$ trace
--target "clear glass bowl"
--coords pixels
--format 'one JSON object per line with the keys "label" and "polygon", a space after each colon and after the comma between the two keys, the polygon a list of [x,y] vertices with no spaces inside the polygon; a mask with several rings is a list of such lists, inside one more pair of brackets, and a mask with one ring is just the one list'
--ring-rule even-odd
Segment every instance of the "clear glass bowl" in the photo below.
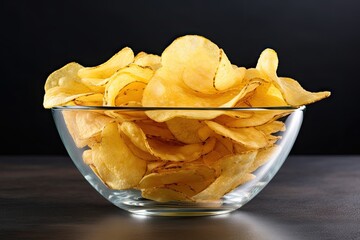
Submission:
{"label": "clear glass bowl", "polygon": [[[146,215],[171,216],[189,216],[212,215],[227,213],[239,208],[248,202],[258,194],[269,182],[277,172],[287,157],[296,139],[302,123],[305,106],[296,108],[288,107],[244,108],[153,108],[131,107],[90,107],[68,106],[66,107],[56,107],[52,109],[53,116],[62,141],[75,165],[90,184],[104,197],[112,203],[117,206],[132,213]],[[271,153],[266,155],[265,163],[252,172],[253,179],[245,183],[238,186],[226,194],[220,199],[212,201],[178,201],[160,202],[143,198],[140,190],[135,189],[117,190],[109,188],[83,159],[83,152],[89,149],[89,146],[79,145],[73,134],[69,128],[75,124],[87,124],[87,121],[76,122],[75,113],[97,113],[117,119],[118,123],[146,117],[146,114],[158,113],[171,114],[176,112],[177,116],[186,115],[195,115],[206,120],[213,119],[214,116],[227,116],[221,120],[223,125],[225,120],[231,120],[241,121],[247,118],[248,123],[252,116],[274,116],[271,121],[275,120],[283,123],[285,128],[278,132],[273,134],[278,140],[274,141],[276,147]],[[264,121],[256,117],[254,120],[259,122]]]}

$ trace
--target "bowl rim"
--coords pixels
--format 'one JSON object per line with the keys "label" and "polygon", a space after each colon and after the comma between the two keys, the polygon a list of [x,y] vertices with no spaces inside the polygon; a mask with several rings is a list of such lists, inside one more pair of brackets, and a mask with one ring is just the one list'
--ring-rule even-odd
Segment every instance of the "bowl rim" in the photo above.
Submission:
{"label": "bowl rim", "polygon": [[177,106],[175,107],[168,107],[164,106],[164,107],[159,106],[155,107],[140,107],[118,106],[57,106],[50,109],[54,110],[105,110],[128,111],[147,111],[166,110],[170,111],[181,110],[211,111],[271,111],[284,110],[303,111],[307,108],[304,104],[303,106],[282,106],[260,107],[181,107]]}

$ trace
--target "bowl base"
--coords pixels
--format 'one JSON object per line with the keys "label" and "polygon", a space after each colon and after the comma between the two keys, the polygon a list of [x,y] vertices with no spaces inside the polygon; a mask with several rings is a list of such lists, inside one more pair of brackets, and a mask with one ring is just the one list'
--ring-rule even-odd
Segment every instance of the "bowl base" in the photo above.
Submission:
{"label": "bowl base", "polygon": [[200,208],[195,209],[189,208],[174,208],[168,207],[170,208],[165,208],[161,207],[163,208],[152,208],[130,209],[126,209],[130,212],[134,214],[140,215],[151,216],[210,216],[215,215],[226,214],[231,212],[236,209],[230,209],[202,208],[198,209]]}

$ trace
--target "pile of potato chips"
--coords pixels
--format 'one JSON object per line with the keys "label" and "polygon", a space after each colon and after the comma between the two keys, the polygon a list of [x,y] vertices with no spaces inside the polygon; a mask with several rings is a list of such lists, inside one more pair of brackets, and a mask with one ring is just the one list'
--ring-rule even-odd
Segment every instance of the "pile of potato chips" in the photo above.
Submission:
{"label": "pile of potato chips", "polygon": [[[106,62],[96,67],[85,67],[73,62],[52,73],[48,78],[45,85],[44,107],[49,108],[57,106],[114,106],[130,108],[67,109],[63,111],[64,120],[77,147],[83,150],[83,159],[109,188],[118,190],[127,189],[139,189],[144,198],[162,202],[171,201],[216,201],[238,186],[254,178],[253,172],[266,162],[276,148],[276,143],[285,127],[281,118],[291,113],[292,109],[262,110],[248,109],[243,111],[225,110],[228,108],[290,106],[299,106],[315,102],[329,96],[329,92],[312,93],[305,90],[294,79],[277,76],[278,59],[275,50],[266,49],[261,53],[256,67],[248,69],[231,64],[224,51],[205,37],[189,35],[177,39],[165,49],[161,56],[140,52],[135,56],[131,48],[125,47]],[[143,111],[140,107],[150,107],[155,109]],[[207,110],[200,108],[212,108]]]}

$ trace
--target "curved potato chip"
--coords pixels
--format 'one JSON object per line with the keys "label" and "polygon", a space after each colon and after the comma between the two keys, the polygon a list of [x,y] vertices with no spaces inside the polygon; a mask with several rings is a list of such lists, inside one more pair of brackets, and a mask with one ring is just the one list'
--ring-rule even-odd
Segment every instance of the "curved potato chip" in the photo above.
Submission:
{"label": "curved potato chip", "polygon": [[179,76],[186,86],[193,90],[204,93],[216,93],[217,91],[214,87],[214,82],[215,74],[219,65],[220,53],[218,46],[209,40],[203,37],[194,35],[189,35],[175,39],[164,51],[161,56],[162,60],[162,66],[169,69],[171,75]]}
{"label": "curved potato chip", "polygon": [[191,168],[185,169],[179,168],[181,169],[175,169],[165,170],[160,172],[152,173],[143,177],[140,182],[138,187],[142,189],[146,188],[157,187],[161,187],[168,184],[179,183],[185,183],[198,182],[204,180],[202,175],[198,174],[196,169],[195,168]]}
{"label": "curved potato chip", "polygon": [[159,202],[179,201],[189,201],[190,199],[183,193],[172,189],[166,188],[145,188],[147,189],[142,189],[142,196],[147,199],[153,200]]}
{"label": "curved potato chip", "polygon": [[45,85],[45,93],[43,103],[44,108],[51,108],[51,107],[64,105],[73,100],[79,97],[93,94],[94,92],[83,84],[82,84],[80,79],[77,75],[77,71],[83,67],[76,63],[69,63],[62,68],[56,71],[49,76]]}
{"label": "curved potato chip", "polygon": [[54,87],[45,92],[43,104],[44,108],[53,108],[51,107],[66,105],[71,101],[79,97],[92,95],[93,93],[91,90],[85,91],[74,88]]}
{"label": "curved potato chip", "polygon": [[324,98],[329,97],[331,93],[329,91],[315,92],[311,92],[304,90],[298,82],[293,79],[289,78],[280,77],[277,82],[280,87],[281,85],[280,91],[281,89],[285,99],[288,103],[290,105],[294,106],[298,106],[310,104],[320,100]]}
{"label": "curved potato chip", "polygon": [[175,137],[178,140],[184,143],[190,144],[195,143],[199,143],[203,141],[200,137],[198,131],[205,126],[207,126],[202,121],[194,119],[178,118],[174,118],[167,121],[166,120],[166,124],[168,128]]}
{"label": "curved potato chip", "polygon": [[60,80],[65,81],[69,81],[66,79],[70,79],[72,81],[79,81],[80,79],[77,75],[78,71],[84,67],[76,62],[72,62],[67,64],[66,65],[50,74],[47,79],[44,86],[45,91],[47,91],[52,88],[56,87],[60,85],[59,82]]}
{"label": "curved potato chip", "polygon": [[136,186],[140,182],[146,171],[146,162],[140,158],[137,157],[132,153],[119,133],[117,123],[110,123],[102,130],[102,140],[98,147],[94,147],[92,150],[93,154],[93,161],[102,179],[107,185],[113,189],[128,189]]}
{"label": "curved potato chip", "polygon": [[258,152],[254,161],[250,167],[249,170],[249,172],[253,172],[270,160],[271,156],[276,154],[276,152],[280,150],[278,146],[277,145],[273,145],[272,147],[261,149]]}
{"label": "curved potato chip", "polygon": [[112,76],[107,84],[105,88],[104,99],[105,105],[110,106],[115,106],[115,100],[120,91],[131,83],[138,82],[148,83],[153,74],[153,72],[150,68],[146,68],[138,66],[132,63],[129,67],[122,69]]}
{"label": "curved potato chip", "polygon": [[125,122],[121,124],[121,130],[132,142],[136,146],[143,151],[148,152],[157,157],[163,160],[176,161],[192,161],[200,157],[202,153],[203,149],[203,145],[201,144],[175,145],[157,140],[153,139],[148,139],[142,130],[135,123],[129,122]]}
{"label": "curved potato chip", "polygon": [[284,123],[280,121],[274,121],[267,123],[263,125],[256,126],[255,128],[261,131],[266,135],[271,135],[269,134],[275,133],[281,131],[285,131],[286,127],[285,123]]}
{"label": "curved potato chip", "polygon": [[244,118],[237,118],[237,119],[226,117],[228,116],[222,116],[214,120],[219,123],[228,127],[234,128],[251,127],[262,125],[285,116],[291,113],[293,110],[289,110],[283,109],[285,110],[274,110],[268,111],[264,110],[256,111],[250,111],[248,112],[252,115],[250,117]]}
{"label": "curved potato chip", "polygon": [[284,99],[280,91],[271,83],[264,83],[255,90],[254,92],[246,101],[250,107],[262,107],[281,106],[287,106],[288,104]]}
{"label": "curved potato chip", "polygon": [[213,81],[213,85],[216,90],[221,91],[227,90],[235,87],[240,85],[242,81],[245,74],[245,68],[241,68],[233,67],[233,66],[230,62],[225,53],[221,48],[220,50],[220,61]]}
{"label": "curved potato chip", "polygon": [[[165,69],[161,68],[156,72],[151,80],[146,87],[143,94],[142,105],[145,107],[225,107],[232,107],[248,93],[252,91],[262,83],[258,81],[254,81],[247,83],[243,83],[244,85],[238,89],[230,90],[225,93],[213,94],[203,94],[191,92],[185,89],[182,83],[174,76],[165,76],[170,73]],[[203,111],[189,110],[174,110],[170,111],[158,110],[146,111],[146,114],[153,120],[160,122],[166,121],[176,117],[180,117],[204,120],[212,119],[223,114],[227,114],[226,111],[208,111],[204,115]]]}
{"label": "curved potato chip", "polygon": [[238,143],[239,143],[250,149],[257,149],[265,147],[268,143],[265,134],[253,127],[241,128],[228,128],[222,125],[212,121],[205,121],[205,122],[213,131],[222,136],[230,138]]}
{"label": "curved potato chip", "polygon": [[217,179],[204,190],[198,194],[191,198],[196,201],[202,201],[217,200],[219,199],[239,185],[253,178],[248,176],[248,170],[254,161],[257,151],[244,154],[232,155],[226,156],[217,161],[217,166],[215,166],[221,174]]}
{"label": "curved potato chip", "polygon": [[135,102],[139,103],[139,106],[141,106],[141,103],[143,92],[146,86],[146,83],[138,81],[130,83],[119,91],[115,99],[115,106],[128,106],[131,102]]}
{"label": "curved potato chip", "polygon": [[161,57],[157,55],[153,54],[148,54],[144,52],[141,52],[137,54],[134,59],[134,63],[140,66],[145,67],[149,67],[153,70],[156,70],[160,68],[161,66]]}
{"label": "curved potato chip", "polygon": [[99,93],[94,93],[94,94],[77,97],[74,101],[76,105],[85,106],[102,106],[103,104],[103,94]]}
{"label": "curved potato chip", "polygon": [[154,121],[148,122],[143,121],[139,121],[135,123],[140,127],[147,137],[154,138],[154,137],[159,138],[166,141],[176,141],[176,139],[172,133],[167,127],[165,123],[158,123]]}
{"label": "curved potato chip", "polygon": [[265,49],[261,54],[259,58],[257,63],[256,68],[268,77],[281,92],[286,102],[290,105],[295,106],[299,106],[312,103],[320,100],[329,96],[330,96],[330,92],[327,91],[314,93],[304,90],[298,82],[290,78],[279,78],[276,73],[278,65],[278,59],[277,54],[274,50],[270,49]]}
{"label": "curved potato chip", "polygon": [[101,132],[105,126],[114,121],[115,120],[111,118],[106,116],[101,113],[89,111],[77,111],[75,118],[78,133],[77,134],[80,139],[86,139],[91,137]]}
{"label": "curved potato chip", "polygon": [[102,64],[94,67],[89,67],[83,68],[78,71],[78,76],[81,78],[90,78],[103,79],[107,78],[111,76],[118,70],[128,65],[133,62],[134,58],[134,54],[130,47],[125,47],[109,59],[109,60]]}

